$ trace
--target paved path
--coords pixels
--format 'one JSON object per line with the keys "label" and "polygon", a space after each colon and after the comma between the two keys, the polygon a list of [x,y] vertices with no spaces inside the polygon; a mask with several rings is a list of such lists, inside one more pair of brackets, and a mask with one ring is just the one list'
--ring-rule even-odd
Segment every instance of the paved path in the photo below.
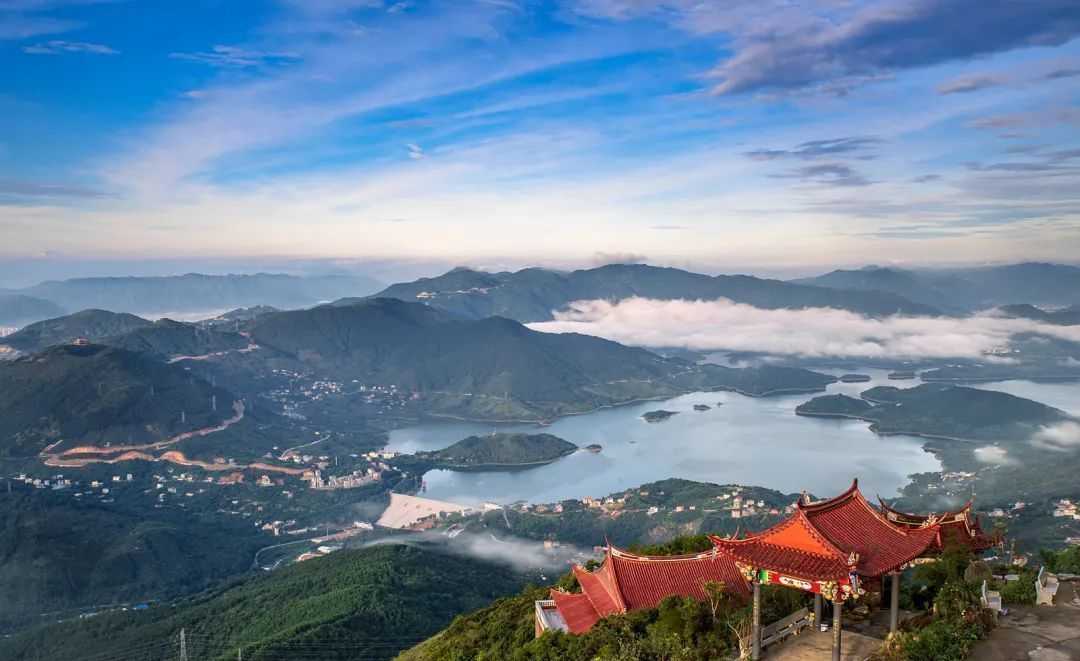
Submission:
{"label": "paved path", "polygon": [[981,661],[1080,661],[1080,582],[1062,582],[1054,601],[1054,606],[1014,607],[1008,615],[1000,617],[998,626],[987,640],[982,641],[975,646],[971,658]]}
{"label": "paved path", "polygon": [[[763,655],[763,659],[770,661],[827,661],[831,659],[832,643],[832,632],[805,631],[801,634],[788,639],[782,643],[768,648]],[[881,640],[844,630],[842,637],[841,660],[846,661],[862,661],[878,650],[882,643]]]}

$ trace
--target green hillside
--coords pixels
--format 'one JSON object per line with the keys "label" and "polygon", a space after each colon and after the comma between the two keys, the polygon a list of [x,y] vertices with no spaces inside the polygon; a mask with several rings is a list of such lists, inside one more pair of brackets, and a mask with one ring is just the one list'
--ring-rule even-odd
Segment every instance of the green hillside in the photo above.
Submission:
{"label": "green hillside", "polygon": [[494,433],[489,435],[467,437],[442,450],[422,454],[421,456],[447,468],[458,468],[509,467],[547,463],[578,450],[577,446],[556,436],[549,434]]}
{"label": "green hillside", "polygon": [[491,420],[539,420],[647,398],[664,398],[698,389],[732,389],[754,395],[793,390],[804,392],[821,389],[835,378],[800,369],[766,368],[743,370],[710,365],[701,366],[587,335],[536,332],[513,320],[497,317],[476,320],[458,319],[432,307],[383,297],[345,305],[333,305],[260,317],[250,333],[260,346],[287,356],[316,372],[338,380],[357,380],[363,383],[390,385],[416,393],[424,412]]}
{"label": "green hillside", "polygon": [[[38,622],[40,613],[53,612],[54,618],[72,617],[82,608],[190,593],[204,589],[213,583],[247,570],[256,547],[268,543],[250,523],[231,523],[220,517],[209,522],[173,509],[129,509],[73,499],[67,492],[0,493],[0,595],[0,633],[8,628]],[[74,656],[43,655],[39,658],[78,658]],[[13,658],[0,650],[0,658]]]}
{"label": "green hillside", "polygon": [[151,326],[152,322],[131,314],[109,312],[104,310],[87,309],[73,314],[49,319],[32,324],[7,337],[0,339],[0,342],[26,353],[33,353],[54,345],[69,343],[77,338],[85,338],[92,341],[98,341],[105,338],[119,336],[137,329]]}
{"label": "green hillside", "polygon": [[1025,441],[1042,426],[1063,422],[1072,419],[1065,412],[1034,401],[995,391],[940,384],[924,384],[913,388],[903,389],[890,386],[875,387],[861,393],[862,401],[841,395],[818,397],[797,407],[796,414],[829,417],[856,417],[872,422],[871,429],[882,434],[908,433],[932,437],[987,441],[1009,440]]}
{"label": "green hillside", "polygon": [[162,319],[149,326],[140,327],[120,336],[111,336],[102,340],[103,344],[146,353],[161,358],[171,358],[179,356],[199,356],[214,353],[244,349],[249,343],[248,339],[236,332],[204,328],[198,325]]}
{"label": "green hillside", "polygon": [[[139,353],[97,345],[80,346],[60,345],[40,353],[0,364],[0,456],[30,456],[60,439],[68,443],[142,443],[162,440],[179,433],[216,425],[232,415],[232,395],[194,377],[179,366],[163,364]],[[212,409],[212,399],[217,396],[217,411]]]}
{"label": "green hillside", "polygon": [[115,613],[44,628],[0,642],[0,657],[14,661],[47,658],[79,658],[94,654],[120,658],[136,658],[147,661],[176,659],[178,635],[184,629],[191,659],[236,659],[239,650],[245,660],[306,659],[387,659],[436,632],[458,614],[474,610],[521,588],[522,577],[501,565],[446,554],[429,547],[386,545],[352,551],[343,551],[252,578],[228,588],[171,605],[156,605],[144,611]]}

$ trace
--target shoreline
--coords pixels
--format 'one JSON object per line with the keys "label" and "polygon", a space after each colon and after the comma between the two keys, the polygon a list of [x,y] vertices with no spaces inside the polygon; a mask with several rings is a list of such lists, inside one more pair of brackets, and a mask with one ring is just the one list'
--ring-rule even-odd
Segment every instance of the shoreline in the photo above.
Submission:
{"label": "shoreline", "polygon": [[[797,416],[808,417],[856,420],[869,423],[868,429],[875,434],[882,437],[893,436],[910,436],[930,440],[942,440],[958,442],[969,444],[997,444],[1014,442],[1007,439],[998,439],[994,440],[957,437],[940,434],[934,434],[922,432],[904,431],[883,431],[877,427],[878,421],[872,419],[851,414],[835,413],[803,412],[796,411]],[[924,450],[929,451],[924,444]]]}

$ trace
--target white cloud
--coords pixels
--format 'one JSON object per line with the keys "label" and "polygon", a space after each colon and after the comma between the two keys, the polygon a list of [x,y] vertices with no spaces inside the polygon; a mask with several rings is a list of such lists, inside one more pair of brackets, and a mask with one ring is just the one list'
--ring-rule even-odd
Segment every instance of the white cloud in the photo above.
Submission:
{"label": "white cloud", "polygon": [[43,55],[54,55],[66,53],[85,53],[103,55],[111,55],[120,54],[118,51],[106,45],[94,43],[57,40],[50,41],[22,47],[23,52],[28,54]]}
{"label": "white cloud", "polygon": [[423,159],[425,155],[423,148],[418,145],[413,143],[408,143],[406,147],[408,151],[408,155],[410,159],[417,160]]}
{"label": "white cloud", "polygon": [[730,350],[813,357],[830,356],[875,358],[898,357],[965,358],[986,359],[986,352],[1006,346],[1015,333],[1036,332],[1072,341],[1080,341],[1080,326],[1054,326],[1026,320],[980,315],[964,318],[895,316],[884,318],[870,318],[848,311],[824,308],[767,310],[726,300],[700,301],[631,298],[616,302],[597,300],[571,302],[566,310],[556,311],[554,321],[531,324],[533,329],[550,332],[576,332],[599,336],[635,346],[682,347],[697,350]]}
{"label": "white cloud", "polygon": [[545,551],[541,542],[513,537],[496,538],[494,535],[465,532],[450,540],[440,532],[430,532],[384,538],[364,544],[363,547],[382,545],[411,544],[431,544],[440,550],[492,562],[508,565],[519,571],[527,571],[541,569],[561,569],[567,567],[569,556],[585,554],[584,550],[565,544],[561,545],[557,555]]}
{"label": "white cloud", "polygon": [[995,446],[984,446],[975,449],[974,454],[976,460],[982,463],[994,465],[1009,465],[1014,463],[1013,459],[1009,457],[1005,449]]}
{"label": "white cloud", "polygon": [[1054,425],[1042,427],[1034,436],[1032,441],[1036,446],[1048,449],[1063,450],[1080,449],[1080,422],[1067,421]]}

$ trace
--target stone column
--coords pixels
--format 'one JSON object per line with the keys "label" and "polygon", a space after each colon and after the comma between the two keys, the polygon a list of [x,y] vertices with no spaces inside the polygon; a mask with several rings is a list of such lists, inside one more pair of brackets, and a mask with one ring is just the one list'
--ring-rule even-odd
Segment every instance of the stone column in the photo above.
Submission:
{"label": "stone column", "polygon": [[832,603],[834,609],[833,616],[833,636],[832,661],[841,661],[841,652],[842,638],[841,634],[842,626],[842,601],[838,599]]}
{"label": "stone column", "polygon": [[819,632],[822,622],[822,597],[820,593],[816,593],[814,596],[814,622],[817,629]]}
{"label": "stone column", "polygon": [[756,579],[753,583],[752,631],[751,633],[752,641],[752,659],[756,661],[761,658],[761,623],[760,584]]}
{"label": "stone column", "polygon": [[898,571],[891,574],[890,605],[890,633],[893,634],[897,633],[898,629],[899,602],[900,580],[900,572]]}

